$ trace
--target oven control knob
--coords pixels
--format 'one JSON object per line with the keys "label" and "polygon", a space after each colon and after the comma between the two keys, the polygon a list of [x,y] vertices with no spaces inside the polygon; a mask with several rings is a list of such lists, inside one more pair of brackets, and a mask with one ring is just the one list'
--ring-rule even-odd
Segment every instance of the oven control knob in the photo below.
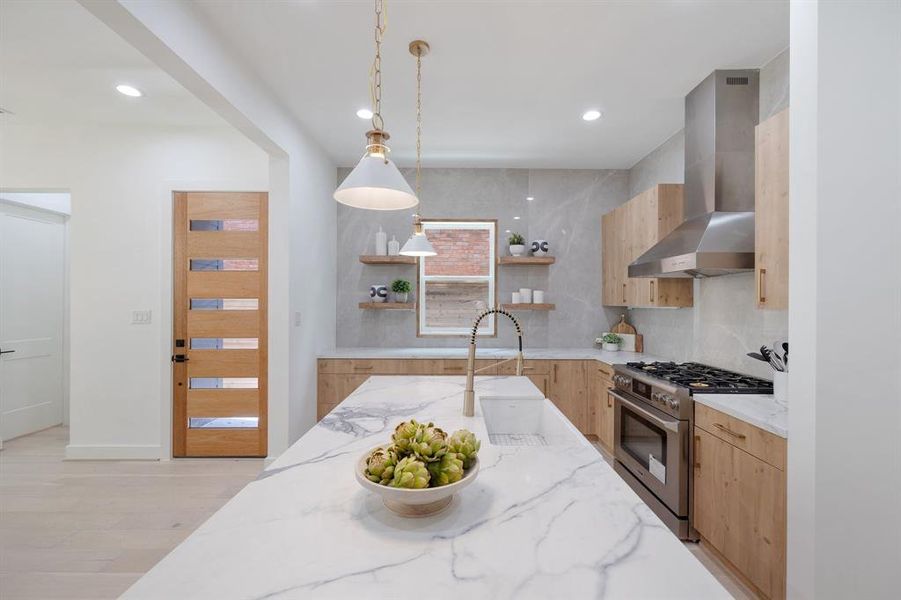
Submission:
{"label": "oven control knob", "polygon": [[651,395],[651,400],[654,402],[659,402],[661,399],[661,393],[659,392],[653,392]]}
{"label": "oven control knob", "polygon": [[678,409],[680,404],[678,399],[671,396],[667,396],[667,402],[670,408],[674,410]]}

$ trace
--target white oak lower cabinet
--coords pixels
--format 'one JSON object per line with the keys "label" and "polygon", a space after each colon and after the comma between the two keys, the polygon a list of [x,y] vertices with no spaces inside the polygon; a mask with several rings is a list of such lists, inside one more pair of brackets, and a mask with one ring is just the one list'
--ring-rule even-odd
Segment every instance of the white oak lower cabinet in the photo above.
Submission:
{"label": "white oak lower cabinet", "polygon": [[766,598],[781,599],[785,597],[786,511],[785,439],[779,437],[713,409],[696,403],[694,437],[694,526],[702,538],[701,542],[711,546]]}
{"label": "white oak lower cabinet", "polygon": [[[318,359],[317,419],[321,419],[372,375],[465,375],[466,360],[460,359]],[[587,435],[599,435],[594,429],[596,419],[590,418],[591,410],[589,404],[594,398],[591,375],[600,363],[592,360],[525,360],[524,372],[545,396],[549,398],[578,429]],[[510,362],[495,366],[498,361],[480,358],[476,363],[476,369],[485,368],[480,375],[514,375],[516,363]]]}

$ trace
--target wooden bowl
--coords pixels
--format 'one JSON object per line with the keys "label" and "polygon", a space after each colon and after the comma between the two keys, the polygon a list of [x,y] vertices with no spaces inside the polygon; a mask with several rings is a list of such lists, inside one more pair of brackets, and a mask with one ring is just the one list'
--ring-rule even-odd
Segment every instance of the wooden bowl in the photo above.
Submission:
{"label": "wooden bowl", "polygon": [[423,517],[433,515],[443,510],[449,506],[455,494],[469,485],[475,480],[479,470],[479,461],[477,457],[470,468],[466,469],[461,480],[444,486],[419,489],[406,489],[380,485],[369,480],[364,474],[367,466],[367,459],[373,450],[385,446],[377,446],[364,453],[356,464],[355,473],[356,478],[362,487],[376,494],[380,495],[385,506],[394,513],[406,517]]}

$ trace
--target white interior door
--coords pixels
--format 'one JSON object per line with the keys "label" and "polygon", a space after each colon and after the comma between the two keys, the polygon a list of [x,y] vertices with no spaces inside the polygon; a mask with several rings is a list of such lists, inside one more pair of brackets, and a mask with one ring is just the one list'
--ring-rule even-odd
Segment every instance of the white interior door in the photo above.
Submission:
{"label": "white interior door", "polygon": [[62,423],[63,418],[63,343],[65,296],[65,218],[60,215],[7,203],[0,201],[0,353],[0,439],[6,440]]}

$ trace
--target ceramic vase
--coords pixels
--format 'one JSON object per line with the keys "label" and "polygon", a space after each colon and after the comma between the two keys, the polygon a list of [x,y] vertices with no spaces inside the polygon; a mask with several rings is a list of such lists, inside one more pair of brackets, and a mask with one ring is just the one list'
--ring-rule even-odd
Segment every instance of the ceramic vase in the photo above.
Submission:
{"label": "ceramic vase", "polygon": [[548,254],[549,246],[548,242],[545,240],[533,240],[530,245],[531,252],[535,256],[545,256]]}
{"label": "ceramic vase", "polygon": [[372,285],[370,288],[370,302],[380,302],[382,303],[387,302],[388,294],[388,287],[385,285]]}

